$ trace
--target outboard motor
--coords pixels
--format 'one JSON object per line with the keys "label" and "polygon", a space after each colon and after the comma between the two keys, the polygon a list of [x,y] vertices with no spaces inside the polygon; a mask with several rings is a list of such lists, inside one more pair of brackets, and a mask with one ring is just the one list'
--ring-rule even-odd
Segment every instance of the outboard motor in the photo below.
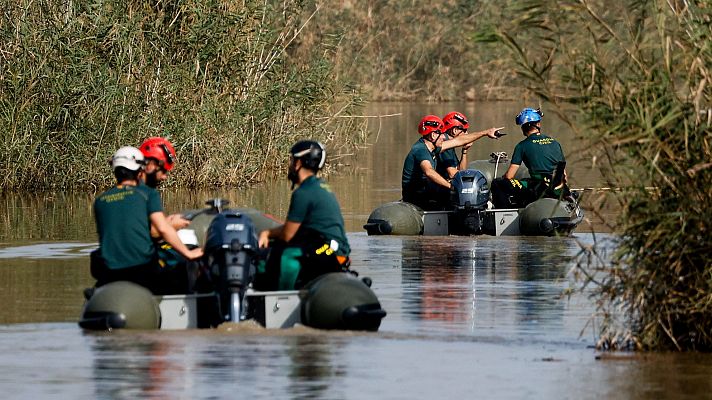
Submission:
{"label": "outboard motor", "polygon": [[256,271],[258,241],[252,220],[248,216],[233,210],[225,210],[216,216],[209,225],[206,238],[205,251],[208,257],[208,265],[217,291],[220,297],[221,315],[225,321],[238,322],[241,314],[241,303],[245,290],[252,281]]}
{"label": "outboard motor", "polygon": [[470,169],[458,171],[451,181],[453,188],[451,195],[451,204],[454,211],[450,222],[451,230],[461,234],[479,234],[482,228],[483,216],[483,211],[487,209],[487,205],[490,193],[486,178],[483,173],[478,170],[473,170]]}

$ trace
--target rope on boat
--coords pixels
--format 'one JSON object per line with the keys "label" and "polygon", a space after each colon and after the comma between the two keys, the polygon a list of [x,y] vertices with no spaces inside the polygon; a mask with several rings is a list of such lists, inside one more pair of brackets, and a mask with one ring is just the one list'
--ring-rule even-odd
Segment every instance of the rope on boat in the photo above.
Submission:
{"label": "rope on boat", "polygon": [[[570,191],[580,192],[587,191],[614,191],[618,192],[623,190],[623,188],[617,187],[619,188],[611,187],[587,187],[583,188],[571,188]],[[645,187],[645,190],[651,192],[656,191],[659,189],[655,187]]]}

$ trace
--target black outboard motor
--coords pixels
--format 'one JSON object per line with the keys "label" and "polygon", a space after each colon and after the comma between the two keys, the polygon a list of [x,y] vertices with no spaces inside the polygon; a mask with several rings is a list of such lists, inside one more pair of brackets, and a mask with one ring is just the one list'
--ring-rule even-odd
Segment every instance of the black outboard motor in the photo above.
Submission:
{"label": "black outboard motor", "polygon": [[460,234],[476,234],[481,232],[484,215],[483,211],[487,209],[487,205],[490,193],[486,178],[483,173],[477,170],[459,170],[455,175],[451,181],[453,188],[451,195],[451,203],[453,211],[449,224],[452,232]]}
{"label": "black outboard motor", "polygon": [[217,291],[220,297],[221,315],[225,321],[239,322],[241,311],[241,303],[245,290],[252,281],[256,271],[258,241],[252,220],[248,216],[232,210],[226,210],[219,213],[212,221],[209,226],[206,237],[205,252],[208,257],[208,265]]}

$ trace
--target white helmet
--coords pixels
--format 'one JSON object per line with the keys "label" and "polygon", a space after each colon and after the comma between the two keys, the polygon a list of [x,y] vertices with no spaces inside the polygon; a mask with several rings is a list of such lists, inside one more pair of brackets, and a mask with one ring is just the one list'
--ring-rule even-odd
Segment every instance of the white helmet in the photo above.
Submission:
{"label": "white helmet", "polygon": [[132,171],[137,171],[144,165],[144,157],[141,151],[135,147],[125,146],[117,150],[111,158],[111,163],[112,169],[116,169],[118,167],[123,167]]}

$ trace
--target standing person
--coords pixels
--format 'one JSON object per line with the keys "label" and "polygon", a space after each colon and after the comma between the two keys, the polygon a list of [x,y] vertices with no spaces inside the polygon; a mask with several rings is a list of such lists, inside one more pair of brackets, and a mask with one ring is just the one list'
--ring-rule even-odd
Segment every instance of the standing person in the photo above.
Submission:
{"label": "standing person", "polygon": [[446,190],[452,190],[452,184],[437,172],[437,155],[446,150],[467,145],[485,136],[490,138],[497,139],[496,132],[504,128],[491,128],[484,131],[468,134],[463,134],[445,141],[443,135],[444,125],[442,120],[434,115],[427,115],[421,119],[418,128],[421,138],[413,145],[404,162],[402,177],[402,191],[403,201],[413,204],[425,210],[438,210],[443,208],[442,197],[432,185],[438,185]]}
{"label": "standing person", "polygon": [[99,240],[99,251],[92,254],[92,273],[97,280],[96,287],[115,281],[127,280],[144,286],[155,292],[160,291],[159,276],[161,269],[158,259],[156,248],[150,234],[151,225],[155,227],[161,238],[171,245],[179,253],[187,259],[196,259],[202,257],[203,253],[202,249],[189,250],[180,240],[175,230],[168,222],[163,212],[160,198],[156,190],[140,183],[139,176],[144,163],[144,156],[137,148],[126,146],[117,150],[111,160],[111,165],[118,184],[97,197],[94,202],[94,212]]}
{"label": "standing person", "polygon": [[291,149],[288,173],[288,178],[297,188],[292,194],[286,221],[283,225],[259,233],[259,248],[270,248],[270,238],[274,240],[264,271],[259,271],[255,286],[263,290],[285,290],[298,289],[319,275],[330,272],[348,271],[349,265],[350,246],[346,236],[343,217],[337,199],[327,184],[318,179],[316,175],[323,168],[326,158],[326,151],[321,143],[310,140],[298,141]]}
{"label": "standing person", "polygon": [[[543,114],[539,109],[525,108],[515,117],[516,124],[521,126],[521,130],[525,138],[515,146],[510,165],[503,177],[493,181],[492,186],[493,201],[495,208],[503,208],[522,207],[543,196],[551,197],[568,196],[568,189],[566,185],[565,157],[560,143],[555,139],[541,133],[541,122]],[[530,178],[519,180],[515,179],[516,172],[522,163],[529,169]]]}
{"label": "standing person", "polygon": [[[145,140],[139,147],[145,158],[145,165],[141,175],[142,181],[148,186],[155,189],[168,178],[168,174],[174,167],[177,161],[177,156],[174,148],[170,141],[161,137],[152,137]],[[186,219],[180,214],[171,214],[166,217],[175,230],[183,229],[189,225],[190,221]],[[158,237],[157,232],[152,228],[152,237]]]}

